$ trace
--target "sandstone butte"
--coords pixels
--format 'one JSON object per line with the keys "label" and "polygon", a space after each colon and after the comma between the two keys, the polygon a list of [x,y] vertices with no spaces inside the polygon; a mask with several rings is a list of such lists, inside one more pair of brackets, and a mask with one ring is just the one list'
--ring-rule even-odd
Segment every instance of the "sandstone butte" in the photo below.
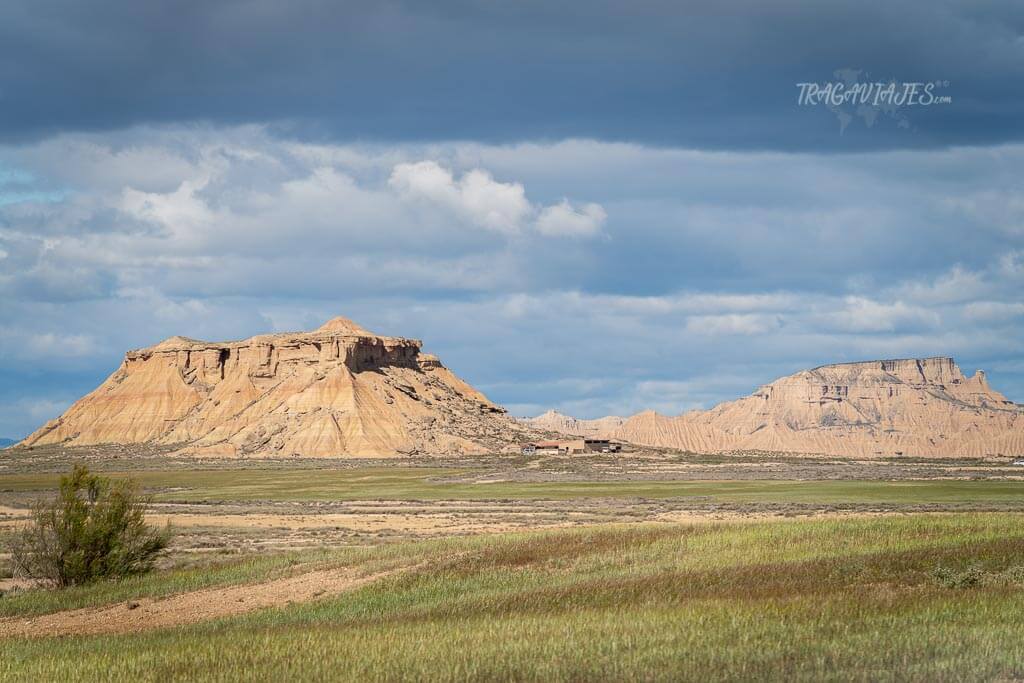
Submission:
{"label": "sandstone butte", "polygon": [[176,336],[151,347],[128,352],[119,368],[99,387],[25,439],[21,445],[164,444],[182,454],[217,456],[389,456],[405,454],[475,454],[494,451],[537,435],[505,414],[504,410],[444,367],[436,356],[422,353],[419,340],[375,335],[346,318],[335,318],[313,332],[260,335],[241,341],[207,342]]}
{"label": "sandstone butte", "polygon": [[704,411],[693,411],[677,416],[664,416],[648,410],[628,418],[608,417],[597,420],[578,420],[552,411],[524,421],[532,427],[577,435],[617,439],[638,444],[708,453],[755,451],[827,454],[856,457],[915,456],[1024,456],[1024,405],[1015,404],[990,388],[982,371],[966,378],[952,358],[936,357],[833,364],[802,371],[761,387],[751,395]]}

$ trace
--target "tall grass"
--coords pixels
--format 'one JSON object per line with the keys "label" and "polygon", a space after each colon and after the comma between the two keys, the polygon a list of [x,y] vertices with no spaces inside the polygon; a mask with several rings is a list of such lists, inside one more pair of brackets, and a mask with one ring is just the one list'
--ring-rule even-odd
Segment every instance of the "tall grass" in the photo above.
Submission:
{"label": "tall grass", "polygon": [[[7,680],[332,680],[984,680],[1024,675],[1024,590],[1015,577],[1024,577],[1024,517],[1005,513],[681,526],[647,525],[527,533],[386,546],[343,558],[361,567],[427,558],[426,565],[335,598],[186,627],[137,635],[6,641],[0,644],[0,678]],[[985,575],[1009,578],[953,588],[934,579],[936,566],[958,571],[971,567]]]}

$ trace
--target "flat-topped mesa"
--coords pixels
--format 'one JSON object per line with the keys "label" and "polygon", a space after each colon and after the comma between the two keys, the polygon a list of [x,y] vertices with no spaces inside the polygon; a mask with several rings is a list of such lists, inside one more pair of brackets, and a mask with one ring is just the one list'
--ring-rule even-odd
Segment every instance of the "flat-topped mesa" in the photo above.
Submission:
{"label": "flat-topped mesa", "polygon": [[872,396],[877,399],[894,398],[903,392],[925,390],[933,396],[980,406],[996,407],[1013,405],[1006,397],[988,387],[984,372],[979,370],[969,379],[951,357],[932,357],[920,359],[897,359],[830,364],[782,378],[760,388],[754,395],[765,399],[787,397],[792,398],[799,394],[809,401],[838,401],[855,396],[862,398]]}
{"label": "flat-topped mesa", "polygon": [[232,371],[241,370],[253,378],[267,378],[277,376],[282,364],[342,364],[355,373],[386,366],[416,367],[422,344],[420,340],[374,335],[346,318],[335,318],[314,331],[260,335],[243,340],[219,342],[207,342],[179,336],[169,338],[151,347],[130,351],[125,354],[124,368],[160,356],[176,366],[188,382],[198,380],[210,385],[215,384]]}
{"label": "flat-topped mesa", "polygon": [[817,367],[807,372],[832,379],[848,379],[855,382],[862,378],[869,381],[889,381],[896,380],[900,382],[915,385],[923,385],[930,384],[937,385],[960,384],[966,379],[952,357],[931,357],[920,359],[897,359],[831,364]]}
{"label": "flat-topped mesa", "polygon": [[[968,379],[951,357],[916,358],[832,364],[801,371],[761,386],[749,396],[715,406],[709,410],[693,411],[672,418],[646,410],[601,433],[608,437],[641,444],[701,452],[769,451],[871,457],[908,455],[927,456],[1024,456],[1024,409],[990,388],[981,370]],[[562,416],[545,415],[528,422],[568,433],[578,432],[584,422],[591,426],[599,421],[578,421]]]}
{"label": "flat-topped mesa", "polygon": [[504,410],[448,370],[436,356],[422,353],[420,340],[376,335],[345,318],[335,318],[314,331],[260,335],[239,341],[209,342],[176,336],[147,348],[129,351],[120,367],[106,382],[25,440],[26,445],[53,443],[88,445],[110,443],[181,444],[181,452],[207,455],[372,456],[411,453],[480,453],[500,449],[530,434],[504,414]]}

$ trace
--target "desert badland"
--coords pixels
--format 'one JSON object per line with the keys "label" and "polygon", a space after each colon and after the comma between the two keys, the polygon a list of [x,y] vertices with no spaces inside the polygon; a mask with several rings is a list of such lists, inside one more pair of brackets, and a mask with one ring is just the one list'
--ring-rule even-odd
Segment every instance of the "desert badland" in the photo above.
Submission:
{"label": "desert badland", "polygon": [[550,412],[527,421],[533,426],[573,434],[616,439],[634,443],[699,452],[755,451],[828,454],[859,457],[914,455],[921,456],[1024,456],[1024,408],[989,387],[983,371],[966,378],[952,358],[939,358],[884,360],[826,365],[785,377],[763,386],[748,397],[670,418],[650,411],[627,418],[607,417],[594,420],[579,420]]}
{"label": "desert badland", "polygon": [[313,332],[257,336],[243,341],[215,343],[175,336],[148,348],[128,352],[120,368],[99,387],[25,440],[25,445],[161,444],[178,446],[184,454],[232,456],[264,455],[310,457],[493,452],[530,436],[527,429],[506,416],[504,410],[450,372],[436,357],[422,352],[419,340],[374,335],[345,318],[334,318]]}
{"label": "desert badland", "polygon": [[216,343],[176,337],[127,353],[122,364],[102,385],[24,440],[23,445],[93,446],[103,444],[149,444],[175,447],[175,453],[210,456],[319,457],[476,454],[514,450],[545,431],[700,453],[765,452],[852,456],[1010,457],[1024,455],[1024,409],[990,387],[982,370],[967,378],[951,357],[828,364],[767,383],[745,398],[671,418],[649,411],[631,417],[578,420],[552,412],[519,422],[445,367],[437,357],[422,352],[420,340],[374,335],[346,318],[335,318],[312,332],[258,336],[240,341]]}
{"label": "desert badland", "polygon": [[[990,387],[983,371],[967,377],[949,357],[840,363],[802,371],[762,386],[747,397],[672,417],[652,412],[582,421],[553,411],[519,420],[460,378],[414,339],[378,335],[340,316],[309,332],[264,334],[238,341],[210,342],[179,336],[125,354],[121,364],[102,384],[0,456],[0,539],[11,546],[0,560],[0,644],[0,674],[13,680],[99,677],[157,681],[184,671],[189,679],[278,679],[300,666],[302,679],[549,679],[605,678],[608,667],[622,666],[624,680],[659,671],[667,677],[787,678],[792,666],[817,678],[840,669],[851,677],[879,663],[878,653],[898,657],[928,678],[1015,671],[1023,569],[1019,563],[1024,495],[1018,459],[1024,444],[1024,409]],[[115,481],[142,487],[145,529],[166,529],[171,541],[154,570],[142,577],[108,577],[71,588],[54,587],[28,572],[22,543],[41,536],[54,486],[69,486],[60,472],[83,463]],[[980,610],[1009,626],[986,626],[968,637],[935,627],[934,608]],[[818,632],[838,624],[873,634],[853,644],[798,638],[800,629]],[[608,642],[637,638],[635,662],[603,651]],[[760,656],[729,646],[761,627]],[[922,641],[958,654],[953,663],[922,656]],[[122,652],[147,638],[161,639],[145,657]],[[704,653],[702,661],[681,661],[676,653],[693,647]],[[546,647],[557,662],[553,669],[535,654]],[[586,452],[563,444],[616,444]]]}
{"label": "desert badland", "polygon": [[[1024,409],[990,387],[982,371],[966,377],[951,357],[870,361],[820,366],[765,384],[747,397],[673,417],[654,413],[583,420],[552,412],[517,420],[442,364],[415,339],[377,335],[340,316],[309,332],[265,334],[239,341],[209,342],[178,336],[128,353],[104,383],[0,456],[0,540],[19,538],[36,520],[33,506],[71,463],[84,463],[118,481],[130,478],[147,492],[146,521],[175,530],[171,550],[145,580],[100,581],[75,590],[48,588],[11,569],[0,583],[0,645],[21,656],[56,639],[75,645],[50,650],[38,660],[44,679],[82,675],[155,680],[174,670],[195,678],[274,678],[299,665],[305,678],[549,678],[600,677],[621,658],[603,653],[601,644],[646,630],[676,634],[662,651],[644,635],[623,679],[655,670],[682,677],[719,675],[785,678],[788,660],[816,676],[838,668],[852,675],[879,660],[871,652],[893,653],[929,676],[1013,670],[1018,654],[978,657],[977,650],[1017,641],[992,627],[941,645],[963,658],[958,665],[920,658],[919,640],[936,643],[930,608],[958,609],[960,586],[971,586],[980,608],[1013,622],[1019,605],[1022,486],[1014,459],[1021,454]],[[822,647],[819,641],[794,641],[794,628],[822,629],[837,622],[871,630],[870,647],[832,643],[821,666],[806,663]],[[725,645],[766,623],[760,646],[773,654],[758,665]],[[622,447],[607,453],[520,448],[526,444],[565,444],[571,436]],[[123,657],[119,650],[147,637],[167,638],[153,658]],[[681,664],[674,654],[696,639],[708,660]],[[35,676],[6,656],[0,670],[16,681]],[[557,643],[553,671],[535,655],[544,643]],[[659,623],[648,601],[654,598],[673,626]],[[813,609],[786,606],[813,595]],[[565,601],[588,605],[585,618]],[[609,605],[594,612],[595,595]],[[581,640],[554,638],[568,630]]]}
{"label": "desert badland", "polygon": [[644,1],[334,0],[5,0],[0,3],[0,683],[326,683],[1024,682],[1024,19],[1019,0]]}

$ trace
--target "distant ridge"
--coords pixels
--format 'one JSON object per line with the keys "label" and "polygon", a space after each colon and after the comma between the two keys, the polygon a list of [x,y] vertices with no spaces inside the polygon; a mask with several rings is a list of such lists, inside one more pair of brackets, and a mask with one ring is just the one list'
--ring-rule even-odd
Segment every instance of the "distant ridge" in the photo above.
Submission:
{"label": "distant ridge", "polygon": [[968,456],[1024,456],[1024,408],[989,387],[983,371],[967,378],[951,357],[941,357],[892,359],[829,364],[787,376],[761,387],[748,397],[721,404],[707,411],[693,411],[677,416],[665,416],[649,410],[630,417],[581,420],[551,412],[524,421],[529,425],[570,434],[603,436],[640,444],[702,452],[765,451],[869,457],[910,455],[939,457]]}

